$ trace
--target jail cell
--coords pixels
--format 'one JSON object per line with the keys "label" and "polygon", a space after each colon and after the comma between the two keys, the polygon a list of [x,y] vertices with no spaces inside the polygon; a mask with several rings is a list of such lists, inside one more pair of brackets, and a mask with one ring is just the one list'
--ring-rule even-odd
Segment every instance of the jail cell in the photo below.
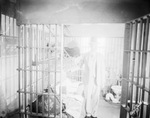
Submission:
{"label": "jail cell", "polygon": [[63,55],[63,37],[62,33],[63,31],[61,26],[59,25],[30,25],[27,24],[19,26],[18,31],[19,31],[18,48],[19,55],[18,58],[18,85],[19,91],[18,89],[19,99],[19,109],[20,117],[26,118],[31,117],[37,116],[46,117],[52,117],[61,116],[62,114],[61,87],[60,85],[60,88],[59,93],[56,93],[56,84],[60,83],[61,86],[61,82],[62,72],[63,59],[62,57]]}
{"label": "jail cell", "polygon": [[18,89],[18,84],[17,86],[18,81],[18,77],[17,70],[16,71],[18,64],[18,53],[17,48],[18,32],[16,23],[16,19],[12,16],[5,15],[1,13],[0,21],[0,91],[1,89],[0,94],[1,95],[0,102],[0,107],[1,105],[0,111],[4,111],[2,115],[2,113],[0,113],[0,116],[6,115],[6,114],[11,112],[18,108],[17,104],[18,102],[17,96],[18,96],[16,92]]}
{"label": "jail cell", "polygon": [[120,114],[120,118],[128,118],[126,117],[133,118],[149,118],[150,116],[150,89],[150,60],[150,40],[149,36],[150,32],[149,30],[150,20],[149,14],[145,16],[134,20],[130,22],[126,23],[124,46],[124,54],[123,71],[122,90],[121,110]]}

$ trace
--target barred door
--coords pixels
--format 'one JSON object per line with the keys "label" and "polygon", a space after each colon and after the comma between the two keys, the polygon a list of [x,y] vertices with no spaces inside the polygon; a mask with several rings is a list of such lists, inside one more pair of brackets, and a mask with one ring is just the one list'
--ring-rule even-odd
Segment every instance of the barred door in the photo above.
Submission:
{"label": "barred door", "polygon": [[149,30],[150,20],[150,15],[146,15],[146,16],[136,19],[127,23],[126,24],[125,31],[124,48],[124,52],[123,71],[122,90],[121,108],[120,113],[120,118],[128,118],[126,117],[133,118],[149,118],[150,116],[150,39],[149,34],[150,34]]}

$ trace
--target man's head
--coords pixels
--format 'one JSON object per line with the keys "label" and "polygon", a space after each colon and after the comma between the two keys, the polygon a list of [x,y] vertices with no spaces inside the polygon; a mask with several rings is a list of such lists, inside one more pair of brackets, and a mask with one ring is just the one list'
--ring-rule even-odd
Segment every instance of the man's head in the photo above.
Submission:
{"label": "man's head", "polygon": [[96,37],[91,37],[90,42],[89,43],[91,44],[89,44],[91,48],[91,50],[96,50],[98,46],[98,38]]}

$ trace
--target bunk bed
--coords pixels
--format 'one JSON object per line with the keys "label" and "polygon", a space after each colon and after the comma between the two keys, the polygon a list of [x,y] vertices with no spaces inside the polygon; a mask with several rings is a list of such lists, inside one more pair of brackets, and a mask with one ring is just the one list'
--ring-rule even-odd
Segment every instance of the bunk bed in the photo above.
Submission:
{"label": "bunk bed", "polygon": [[[81,72],[77,74],[74,78],[73,76],[75,75],[69,76],[66,74],[68,73],[72,74],[77,71],[81,71],[77,64],[79,60],[78,58],[80,55],[80,51],[78,47],[72,48],[64,47],[63,50],[63,63],[64,61],[63,70],[63,74],[62,79],[64,80],[60,82],[60,79],[54,77],[50,77],[52,82],[46,86],[42,86],[42,90],[41,92],[37,92],[37,96],[33,99],[30,98],[30,101],[26,108],[25,114],[29,114],[32,118],[53,117],[59,117],[60,115],[61,110],[62,112],[62,117],[65,118],[79,118],[82,110],[83,98],[83,84],[81,81]],[[32,68],[35,68],[40,66],[41,65],[48,63],[51,63],[50,68],[51,67],[50,71],[59,71],[60,67],[60,51],[58,47],[57,49],[55,44],[47,44],[46,47],[45,51],[47,51],[51,53],[49,54],[51,58],[50,61],[53,61],[57,58],[57,63],[51,62],[47,59],[36,61],[37,55],[36,55],[34,60],[32,60]],[[45,73],[49,67],[45,67]],[[61,93],[60,91],[60,87],[62,88]],[[60,99],[60,95],[62,96]]]}

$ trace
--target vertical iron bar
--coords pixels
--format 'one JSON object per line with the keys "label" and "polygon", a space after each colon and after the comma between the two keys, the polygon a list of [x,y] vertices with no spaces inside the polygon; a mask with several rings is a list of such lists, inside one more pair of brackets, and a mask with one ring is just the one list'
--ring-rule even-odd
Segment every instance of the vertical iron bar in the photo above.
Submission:
{"label": "vertical iron bar", "polygon": [[26,69],[27,65],[27,43],[26,45],[27,39],[26,40],[27,36],[27,31],[26,33],[27,28],[26,30],[27,26],[25,24],[24,27],[24,106],[25,104],[24,108],[25,114],[25,118],[27,118],[27,113],[26,108],[27,104],[26,101],[27,103],[26,96],[27,98],[26,93],[26,87],[27,85],[26,86],[27,82],[26,84],[27,78],[27,73]]}
{"label": "vertical iron bar", "polygon": [[43,91],[44,87],[43,89],[44,84],[43,86],[44,82],[43,79],[44,81],[44,60],[45,62],[44,57],[44,37],[45,39],[44,32],[44,23],[42,26],[42,117],[44,114],[44,100]]}
{"label": "vertical iron bar", "polygon": [[[2,19],[1,21],[2,17],[2,13],[1,8],[2,10],[2,5],[0,3],[0,43],[2,43],[2,34],[3,36],[2,31]],[[0,59],[2,56],[2,45],[0,45]],[[0,61],[0,63],[1,63],[1,62]],[[0,69],[0,71],[1,71],[1,70]],[[1,73],[0,72],[0,74],[1,74]]]}
{"label": "vertical iron bar", "polygon": [[135,63],[136,51],[135,53],[136,48],[137,36],[137,24],[138,24],[136,20],[135,25],[135,26],[133,30],[134,30],[133,32],[134,34],[133,39],[134,43],[133,41],[133,47],[134,53],[133,51],[133,55],[132,59],[133,57],[132,62],[133,60],[132,65],[132,73],[131,84],[131,88],[130,101],[130,112],[132,109],[132,105],[133,101],[132,103],[133,97],[133,89],[134,75],[135,67]]}
{"label": "vertical iron bar", "polygon": [[[144,58],[145,54],[144,53],[146,52],[142,52],[142,57],[141,64],[142,62],[141,67],[141,81],[140,82],[143,87],[143,83],[144,75],[143,73],[144,73],[143,69],[144,71],[144,62],[145,56]],[[144,20],[143,23],[144,24],[143,27],[143,31],[142,35],[143,39],[142,44],[142,49],[141,47],[142,51],[144,51],[144,46],[145,40],[144,36],[145,38],[145,31],[146,27],[145,29],[146,25]],[[139,101],[142,101],[143,99],[143,95],[142,91],[143,93],[143,88],[141,88],[140,91],[140,96]],[[140,118],[143,118],[143,104],[141,105]]]}
{"label": "vertical iron bar", "polygon": [[20,42],[21,38],[20,33],[21,35],[21,28],[20,27],[22,26],[18,26],[18,93],[19,97],[18,95],[19,103],[19,118],[21,118],[21,102],[20,98],[21,100],[20,95],[20,86],[21,80],[20,82],[21,76],[20,71],[21,65],[20,67],[21,60],[20,62],[21,57],[20,59],[21,54],[20,47],[21,47]]}
{"label": "vertical iron bar", "polygon": [[[128,60],[127,73],[127,78],[129,81],[130,77],[130,64],[131,60],[130,62],[131,54],[131,52],[129,52],[128,55]],[[133,25],[134,24],[130,23],[130,28],[129,41],[129,45],[128,43],[129,47],[129,50],[131,50],[132,38],[132,31]],[[128,84],[127,90],[127,94],[126,105],[129,105],[128,104],[128,98],[129,96],[127,95],[131,94],[129,92],[129,82]],[[126,107],[127,107],[128,106],[126,106]]]}
{"label": "vertical iron bar", "polygon": [[64,28],[63,30],[64,26],[65,25],[61,25],[61,71],[60,84],[60,118],[62,118],[62,86],[63,72],[63,64],[64,50],[64,46],[63,48],[64,45],[64,41],[63,43],[64,39],[64,30],[63,32]]}
{"label": "vertical iron bar", "polygon": [[[38,65],[36,65],[36,99],[37,97],[36,102],[36,113],[38,116]],[[39,47],[38,42],[39,44],[39,39],[40,39],[38,31],[39,28],[37,24],[36,26],[37,37],[36,44],[36,53],[35,62],[36,64],[39,60],[38,59],[39,55],[38,54],[39,52],[38,51]]]}
{"label": "vertical iron bar", "polygon": [[51,70],[50,65],[50,60],[51,62],[50,57],[50,53],[51,53],[50,49],[50,45],[51,41],[50,43],[51,39],[51,25],[49,25],[49,35],[48,48],[48,53],[47,51],[48,55],[48,117],[50,116],[50,109],[49,108],[50,108],[49,104],[50,106],[50,88],[51,90],[50,85],[50,68]]}
{"label": "vertical iron bar", "polygon": [[0,3],[0,35],[2,35],[2,19],[1,21],[2,17],[2,5]]}
{"label": "vertical iron bar", "polygon": [[58,51],[57,38],[58,38],[57,35],[57,23],[55,26],[55,74],[54,87],[54,110],[55,108],[54,113],[54,117],[56,117],[56,96],[57,98],[56,93],[56,86],[57,72],[57,49]]}
{"label": "vertical iron bar", "polygon": [[[149,86],[148,99],[148,103],[146,115],[146,118],[149,118],[150,116],[150,78],[149,81]],[[150,21],[150,17],[147,18],[146,32],[146,38],[145,36],[147,43],[148,46],[149,33],[149,27]],[[150,72],[149,71],[149,73],[150,73]]]}
{"label": "vertical iron bar", "polygon": [[5,61],[4,59],[5,67],[5,72],[4,70],[5,74],[4,76],[5,78],[5,88],[6,98],[7,100],[7,76],[6,78],[7,74],[7,62],[6,49],[6,36],[7,28],[6,24],[7,20],[6,18],[7,18],[5,14],[5,32],[4,30],[5,34],[4,32],[5,37],[3,41],[4,41],[4,53]]}
{"label": "vertical iron bar", "polygon": [[[23,43],[23,39],[24,41],[23,37],[24,39],[23,35],[24,37],[23,25],[19,25],[20,29],[17,29],[21,31],[17,31],[21,33],[19,34],[18,32],[18,35],[20,35],[20,69],[23,69],[23,63],[24,65],[23,60],[24,52]],[[24,71],[22,70],[20,70],[20,90],[23,89],[23,77]],[[23,106],[23,96],[24,94],[20,92],[20,104],[21,106],[19,107]],[[22,108],[21,109],[22,111]]]}
{"label": "vertical iron bar", "polygon": [[32,115],[32,104],[33,100],[32,95],[32,59],[33,51],[32,53],[33,46],[32,42],[33,38],[33,33],[32,35],[33,31],[32,33],[32,27],[33,26],[29,25],[29,46],[30,50],[29,48],[30,52],[29,50],[30,56],[29,55],[30,60],[29,58],[30,62],[30,110]]}
{"label": "vertical iron bar", "polygon": [[[147,52],[144,51],[147,51],[148,40],[148,36],[147,38],[148,34],[149,20],[146,20],[145,26],[144,29],[143,43],[143,48],[144,52],[143,57],[143,63],[142,70],[143,82],[142,95],[142,101],[144,101],[145,89],[144,91],[145,86],[145,82],[146,76],[145,78],[146,74],[146,70],[147,56]],[[141,111],[140,118],[144,117],[143,116],[143,103],[141,107]]]}
{"label": "vertical iron bar", "polygon": [[[129,54],[128,57],[128,62],[129,60],[127,69],[128,73],[128,80],[130,80],[130,68],[131,60],[131,56],[132,52],[131,51],[127,54]],[[130,23],[130,38],[129,36],[130,40],[129,38],[130,42],[130,45],[129,50],[131,50],[132,45],[132,41],[133,27],[133,23]],[[127,95],[127,104],[125,105],[128,105],[128,98],[130,101],[130,106],[129,107],[131,112],[131,95],[130,97],[131,93],[131,92],[129,88],[130,86],[130,81],[128,84],[128,88],[127,92],[128,90]],[[129,113],[129,118],[131,118],[130,114]]]}
{"label": "vertical iron bar", "polygon": [[[139,85],[139,79],[141,78],[140,75],[140,67],[141,63],[140,65],[141,58],[140,60],[141,54],[140,50],[141,51],[142,35],[143,27],[143,21],[141,18],[140,22],[139,31],[138,38],[139,42],[138,51],[139,49],[138,57],[137,70],[137,85]],[[136,105],[138,102],[138,98],[139,94],[138,96],[139,90],[138,86],[137,88],[136,86]]]}
{"label": "vertical iron bar", "polygon": [[[14,18],[12,18],[12,33],[13,41],[15,42],[17,42],[13,40],[15,40],[14,35],[15,37],[14,32],[14,28],[15,30],[14,26],[15,26],[14,22]],[[13,54],[12,65],[14,62],[14,67],[16,64],[16,59],[15,54]],[[17,83],[17,82],[16,78],[14,82],[13,80],[13,84],[14,86],[13,87],[15,92],[16,88],[15,83]],[[16,73],[14,68],[12,71],[12,74],[13,72],[15,76]],[[15,98],[15,97],[14,96],[14,98]]]}
{"label": "vertical iron bar", "polygon": [[[128,89],[129,85],[129,82],[127,81],[126,80],[130,80],[129,79],[129,74],[130,70],[129,72],[130,68],[129,69],[130,65],[130,52],[126,52],[125,50],[130,50],[131,48],[131,40],[132,28],[132,24],[130,23],[126,23],[125,28],[124,43],[124,47],[123,62],[123,78],[125,78],[123,79],[121,83],[122,85],[122,91],[121,96],[122,94],[121,103],[120,114],[120,118],[126,118],[127,116],[127,112],[124,108],[124,107],[127,108],[128,108],[128,101],[129,87]],[[127,79],[125,80],[123,80],[125,79]]]}

